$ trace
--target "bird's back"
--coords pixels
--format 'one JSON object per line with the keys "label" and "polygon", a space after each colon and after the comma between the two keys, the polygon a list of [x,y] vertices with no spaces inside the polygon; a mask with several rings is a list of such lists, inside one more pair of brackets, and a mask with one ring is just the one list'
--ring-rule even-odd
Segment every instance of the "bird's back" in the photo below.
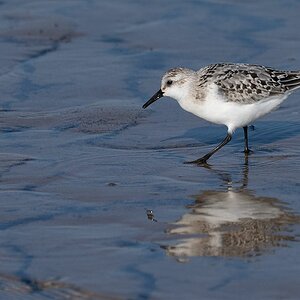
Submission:
{"label": "bird's back", "polygon": [[245,104],[252,103],[275,96],[280,96],[290,92],[300,87],[300,71],[282,71],[258,65],[242,64],[222,63],[210,65],[198,71],[199,79],[198,86],[204,86],[213,82],[219,87],[219,91],[223,94],[228,101],[243,103]]}

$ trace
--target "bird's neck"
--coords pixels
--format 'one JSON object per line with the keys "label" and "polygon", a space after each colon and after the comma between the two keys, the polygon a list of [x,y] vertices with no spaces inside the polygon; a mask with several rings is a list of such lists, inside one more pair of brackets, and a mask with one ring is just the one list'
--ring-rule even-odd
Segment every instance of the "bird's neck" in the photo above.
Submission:
{"label": "bird's neck", "polygon": [[197,107],[201,106],[201,105],[205,100],[205,93],[203,89],[198,89],[197,86],[196,82],[191,82],[191,83],[179,92],[177,94],[175,98],[183,109],[190,111],[192,108],[193,110]]}

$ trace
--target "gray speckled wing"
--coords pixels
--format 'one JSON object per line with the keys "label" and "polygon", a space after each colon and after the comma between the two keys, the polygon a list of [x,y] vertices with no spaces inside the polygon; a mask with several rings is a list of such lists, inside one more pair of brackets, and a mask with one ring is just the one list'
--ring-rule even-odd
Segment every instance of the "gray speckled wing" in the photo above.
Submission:
{"label": "gray speckled wing", "polygon": [[288,71],[280,71],[258,65],[240,64],[225,64],[219,64],[211,65],[198,71],[200,80],[199,83],[200,86],[214,82],[219,88],[228,101],[237,102],[247,104],[253,103],[272,96],[281,96],[289,91],[300,87],[300,72]]}

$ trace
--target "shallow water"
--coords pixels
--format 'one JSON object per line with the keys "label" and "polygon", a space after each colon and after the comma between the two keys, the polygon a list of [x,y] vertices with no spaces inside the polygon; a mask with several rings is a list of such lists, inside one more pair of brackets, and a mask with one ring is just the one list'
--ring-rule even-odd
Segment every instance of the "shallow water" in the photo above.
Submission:
{"label": "shallow water", "polygon": [[137,1],[14,1],[0,1],[0,18],[1,68],[0,72],[1,110],[0,194],[1,198],[0,227],[0,299],[211,299],[297,299],[299,294],[300,207],[299,194],[300,150],[299,145],[299,93],[295,93],[275,112],[256,122],[254,131],[250,131],[250,144],[254,152],[246,161],[242,152],[243,142],[242,130],[237,131],[232,141],[211,159],[209,168],[200,168],[182,163],[201,156],[222,139],[226,132],[225,128],[209,124],[183,111],[171,99],[163,99],[144,111],[140,107],[159,87],[160,76],[168,68],[179,65],[197,68],[218,61],[260,63],[284,69],[299,69],[300,40],[298,32],[300,3],[296,1],[252,1],[246,4],[233,1],[153,1],[148,3]]}

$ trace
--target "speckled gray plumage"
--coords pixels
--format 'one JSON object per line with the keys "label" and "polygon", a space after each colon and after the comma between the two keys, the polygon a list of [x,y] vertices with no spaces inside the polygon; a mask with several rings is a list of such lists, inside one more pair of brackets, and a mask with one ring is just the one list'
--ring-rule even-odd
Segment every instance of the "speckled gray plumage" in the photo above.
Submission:
{"label": "speckled gray plumage", "polygon": [[219,88],[219,92],[223,94],[228,101],[237,102],[247,104],[256,102],[273,96],[282,95],[297,88],[300,88],[300,71],[281,71],[259,65],[241,64],[221,63],[223,64],[213,64],[201,69],[197,72],[199,77],[199,86],[204,88],[210,83],[214,82]]}

